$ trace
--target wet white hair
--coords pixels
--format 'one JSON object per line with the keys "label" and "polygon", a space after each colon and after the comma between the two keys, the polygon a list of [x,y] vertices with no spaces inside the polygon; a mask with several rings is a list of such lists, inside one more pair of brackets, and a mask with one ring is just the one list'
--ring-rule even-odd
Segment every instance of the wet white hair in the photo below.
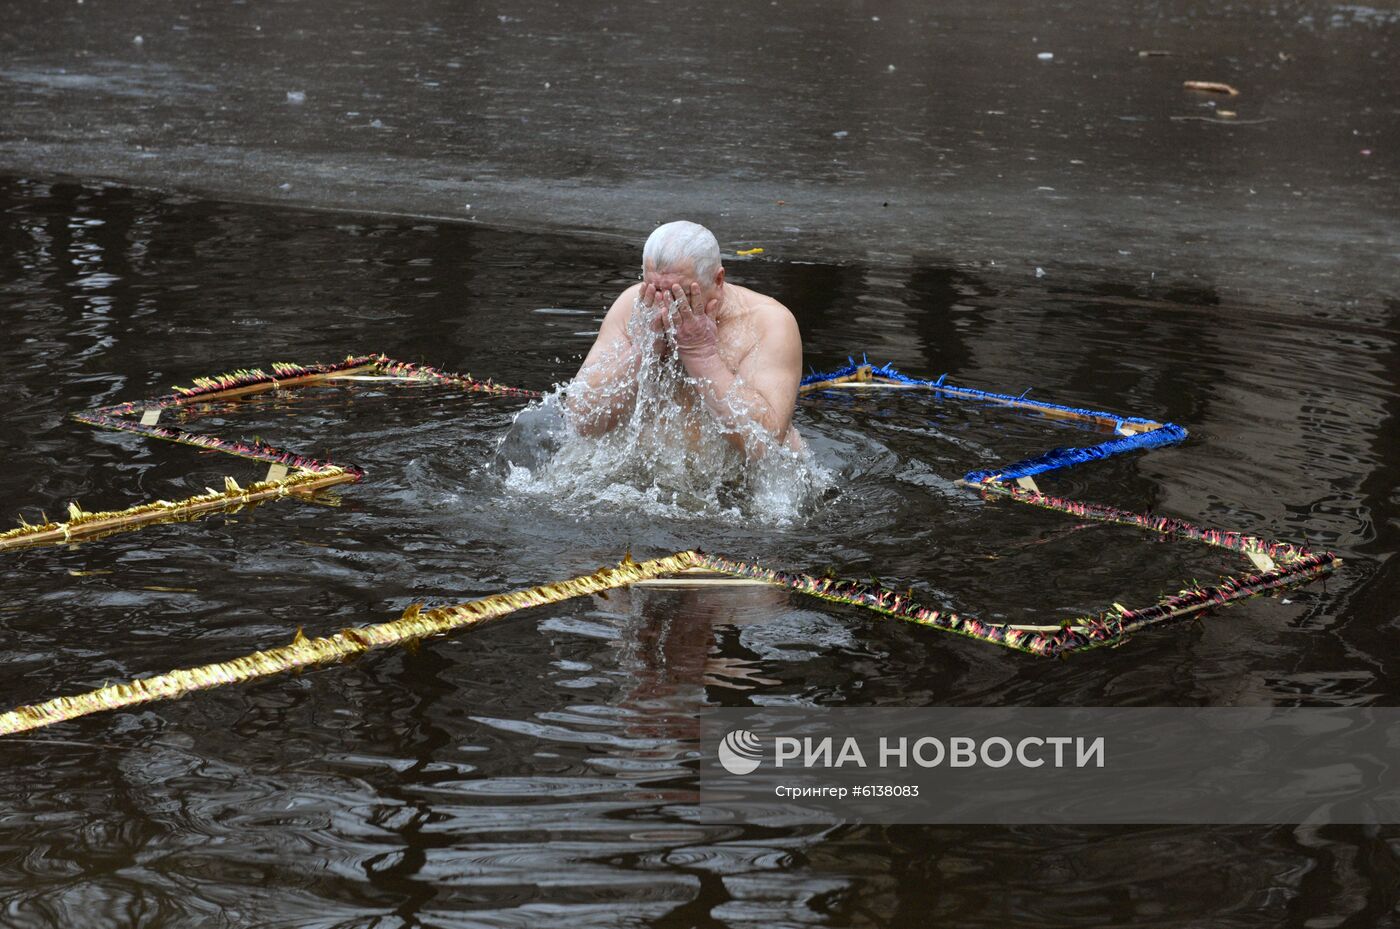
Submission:
{"label": "wet white hair", "polygon": [[657,227],[650,235],[645,244],[643,254],[643,271],[649,265],[655,270],[665,270],[674,269],[686,263],[692,263],[697,280],[709,285],[721,268],[721,254],[716,238],[706,227],[689,221],[675,221]]}

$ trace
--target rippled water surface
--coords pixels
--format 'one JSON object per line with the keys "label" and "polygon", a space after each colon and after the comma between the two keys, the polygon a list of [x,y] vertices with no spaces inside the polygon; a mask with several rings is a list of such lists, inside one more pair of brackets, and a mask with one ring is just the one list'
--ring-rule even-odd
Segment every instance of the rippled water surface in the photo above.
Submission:
{"label": "rippled water surface", "polygon": [[[1328,582],[1139,635],[1122,647],[1050,662],[763,588],[625,591],[518,614],[495,624],[339,666],[70,723],[0,742],[6,798],[0,835],[0,924],[20,926],[1005,925],[1377,925],[1400,899],[1395,831],[1221,828],[750,827],[717,823],[694,803],[697,717],[712,705],[1002,705],[1391,704],[1395,699],[1396,434],[1400,409],[1400,308],[1381,305],[1313,315],[1225,305],[1199,292],[1188,302],[1153,302],[1124,287],[1070,293],[939,268],[732,261],[731,278],[780,299],[798,314],[808,365],[830,369],[863,350],[910,373],[1178,422],[1192,431],[1187,444],[1041,479],[1047,491],[1335,549],[1347,565]],[[1050,421],[906,394],[824,393],[802,399],[795,418],[833,488],[778,522],[745,509],[661,509],[619,487],[592,502],[509,486],[491,460],[525,401],[424,386],[356,383],[205,405],[183,414],[188,429],[251,437],[365,467],[368,478],[307,504],[286,502],[73,546],[7,553],[0,616],[7,706],[239,653],[391,617],[413,602],[447,603],[691,547],[769,564],[880,580],[976,615],[1056,622],[1115,600],[1136,603],[1239,567],[1217,552],[977,498],[955,484],[964,471],[1100,436]],[[0,496],[9,517],[123,506],[261,476],[256,464],[89,429],[65,417],[82,407],[154,395],[197,376],[279,360],[325,361],[371,350],[541,390],[574,373],[611,298],[638,276],[635,246],[336,215],[236,207],[118,189],[9,180],[0,185],[0,294],[6,449]]]}

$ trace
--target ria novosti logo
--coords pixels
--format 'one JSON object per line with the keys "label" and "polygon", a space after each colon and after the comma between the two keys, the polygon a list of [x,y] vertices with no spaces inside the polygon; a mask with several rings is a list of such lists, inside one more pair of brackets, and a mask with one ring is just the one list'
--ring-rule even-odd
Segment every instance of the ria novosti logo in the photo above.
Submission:
{"label": "ria novosti logo", "polygon": [[759,766],[762,755],[762,740],[751,732],[744,729],[730,731],[722,740],[717,752],[719,762],[729,774],[744,775],[751,773]]}
{"label": "ria novosti logo", "polygon": [[[877,737],[866,735],[863,741],[855,736],[788,737],[771,736],[773,769],[822,769],[899,770],[911,768],[973,768],[998,769],[1006,767],[1103,768],[1106,764],[1105,736],[1024,736],[1014,740],[1001,736],[977,737],[967,736]],[[762,764],[766,740],[747,729],[733,729],[718,744],[717,757],[723,768],[733,775],[749,775]]]}

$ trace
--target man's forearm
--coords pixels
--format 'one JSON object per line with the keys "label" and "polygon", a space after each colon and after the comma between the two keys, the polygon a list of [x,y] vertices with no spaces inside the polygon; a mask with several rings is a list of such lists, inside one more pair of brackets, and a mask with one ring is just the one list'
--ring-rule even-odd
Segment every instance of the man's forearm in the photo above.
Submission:
{"label": "man's forearm", "polygon": [[610,431],[635,403],[637,391],[637,376],[641,361],[640,352],[629,349],[620,352],[612,359],[588,367],[580,372],[566,390],[565,404],[578,432],[583,435],[596,436]]}
{"label": "man's forearm", "polygon": [[687,371],[695,381],[697,389],[706,407],[722,426],[727,440],[752,458],[761,457],[768,443],[781,443],[783,437],[775,434],[768,424],[771,414],[770,406],[762,394],[738,381],[736,373],[730,370],[718,353],[709,353],[698,356],[683,357],[683,363]]}

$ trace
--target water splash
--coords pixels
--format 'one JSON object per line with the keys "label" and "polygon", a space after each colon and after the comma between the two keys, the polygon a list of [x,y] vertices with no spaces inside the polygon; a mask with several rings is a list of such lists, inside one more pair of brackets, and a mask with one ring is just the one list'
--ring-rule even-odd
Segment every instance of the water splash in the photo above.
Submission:
{"label": "water splash", "polygon": [[[744,414],[726,428],[702,402],[697,383],[681,365],[676,349],[674,321],[678,303],[661,320],[638,299],[628,323],[628,338],[573,381],[560,385],[520,413],[497,449],[495,466],[508,492],[546,499],[581,517],[602,508],[632,510],[644,515],[784,525],[803,520],[832,483],[832,475],[803,447],[795,451],[776,441],[759,422]],[[590,386],[583,377],[605,366],[636,373]],[[592,425],[615,410],[616,424],[594,436]],[[748,413],[739,399],[739,380],[726,396],[732,409]],[[568,402],[585,394],[588,413]]]}

